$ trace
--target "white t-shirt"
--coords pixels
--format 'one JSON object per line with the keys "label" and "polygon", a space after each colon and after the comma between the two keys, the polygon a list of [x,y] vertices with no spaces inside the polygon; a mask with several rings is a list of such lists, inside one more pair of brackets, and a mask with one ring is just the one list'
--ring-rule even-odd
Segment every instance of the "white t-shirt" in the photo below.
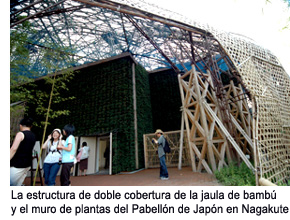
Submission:
{"label": "white t-shirt", "polygon": [[82,152],[80,160],[81,160],[85,159],[89,157],[89,153],[90,149],[89,146],[85,146],[81,148],[80,147],[79,152],[82,148]]}
{"label": "white t-shirt", "polygon": [[[61,153],[61,151],[57,151],[58,140],[57,142],[53,142],[51,147],[51,141],[49,141],[47,145],[48,145],[47,148],[48,152],[49,152],[44,161],[44,163],[57,163],[59,162],[59,158],[63,157],[62,156]],[[63,139],[62,142],[63,146],[65,143],[65,142]]]}

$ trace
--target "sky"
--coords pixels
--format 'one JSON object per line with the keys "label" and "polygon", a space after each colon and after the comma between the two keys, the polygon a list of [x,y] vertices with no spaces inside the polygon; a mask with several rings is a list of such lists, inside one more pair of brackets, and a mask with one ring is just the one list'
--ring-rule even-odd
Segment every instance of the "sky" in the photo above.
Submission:
{"label": "sky", "polygon": [[146,2],[157,5],[165,9],[176,12],[201,23],[206,23],[215,28],[226,31],[243,35],[255,41],[259,45],[269,50],[278,58],[286,72],[290,75],[290,10],[287,4],[282,0],[201,0],[145,0]]}

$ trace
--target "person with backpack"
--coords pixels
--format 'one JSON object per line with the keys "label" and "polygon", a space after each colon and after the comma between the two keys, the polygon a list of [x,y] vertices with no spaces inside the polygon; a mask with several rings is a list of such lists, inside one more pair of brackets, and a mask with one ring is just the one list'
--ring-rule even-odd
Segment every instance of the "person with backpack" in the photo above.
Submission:
{"label": "person with backpack", "polygon": [[[168,180],[169,178],[169,176],[166,164],[166,158],[165,156],[166,154],[165,149],[171,148],[169,148],[168,143],[164,136],[163,135],[163,131],[159,129],[157,129],[155,133],[156,137],[157,135],[158,140],[157,141],[154,137],[152,140],[152,142],[158,145],[158,150],[157,148],[158,155],[160,162],[160,179],[163,180]],[[166,150],[167,151],[169,150]]]}

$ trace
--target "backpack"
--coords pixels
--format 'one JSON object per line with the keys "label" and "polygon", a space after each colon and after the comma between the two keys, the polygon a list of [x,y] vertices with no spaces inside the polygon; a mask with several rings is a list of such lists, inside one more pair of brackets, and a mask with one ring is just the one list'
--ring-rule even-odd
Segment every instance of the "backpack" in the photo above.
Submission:
{"label": "backpack", "polygon": [[165,139],[165,144],[164,148],[163,148],[165,153],[170,153],[171,151],[169,144],[166,138]]}

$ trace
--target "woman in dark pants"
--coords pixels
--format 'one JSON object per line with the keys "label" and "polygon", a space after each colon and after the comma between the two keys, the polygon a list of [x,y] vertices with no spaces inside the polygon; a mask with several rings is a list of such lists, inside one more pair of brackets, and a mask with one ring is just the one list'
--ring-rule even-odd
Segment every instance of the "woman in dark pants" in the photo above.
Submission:
{"label": "woman in dark pants", "polygon": [[63,129],[63,133],[66,138],[65,145],[59,144],[58,148],[56,149],[61,150],[62,150],[62,166],[60,178],[61,186],[67,186],[71,185],[70,178],[70,173],[71,169],[74,165],[75,155],[75,138],[73,135],[75,128],[73,125],[67,124],[69,125],[65,125]]}

